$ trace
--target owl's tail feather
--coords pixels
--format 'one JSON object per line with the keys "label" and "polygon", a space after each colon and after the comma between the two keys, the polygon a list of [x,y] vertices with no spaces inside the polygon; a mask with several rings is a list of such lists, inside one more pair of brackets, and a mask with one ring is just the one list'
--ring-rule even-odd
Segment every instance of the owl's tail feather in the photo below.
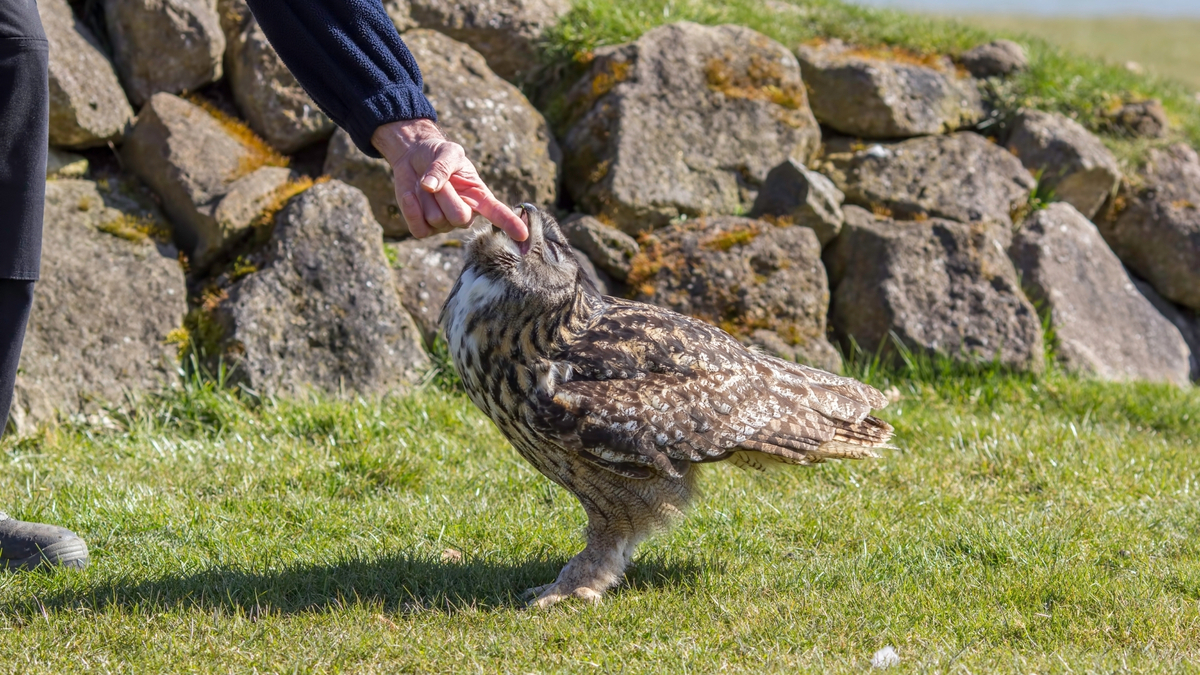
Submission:
{"label": "owl's tail feather", "polygon": [[[777,432],[743,442],[740,448],[751,453],[733,458],[735,464],[745,464],[755,468],[772,463],[793,464],[814,464],[830,459],[863,459],[880,457],[874,450],[892,448],[888,443],[893,433],[891,425],[877,417],[869,416],[859,423],[827,419],[826,423],[834,427],[833,438],[818,444],[811,439]],[[752,456],[757,458],[753,463],[748,461]]]}
{"label": "owl's tail feather", "polygon": [[873,416],[868,416],[860,423],[844,422],[838,422],[835,426],[834,441],[855,445],[877,447],[886,445],[890,439],[894,431],[893,427],[886,422]]}
{"label": "owl's tail feather", "polygon": [[834,438],[821,444],[813,454],[819,458],[858,459],[879,457],[874,448],[892,448],[888,443],[893,433],[893,426],[878,418],[869,416],[859,423],[839,422],[835,427]]}

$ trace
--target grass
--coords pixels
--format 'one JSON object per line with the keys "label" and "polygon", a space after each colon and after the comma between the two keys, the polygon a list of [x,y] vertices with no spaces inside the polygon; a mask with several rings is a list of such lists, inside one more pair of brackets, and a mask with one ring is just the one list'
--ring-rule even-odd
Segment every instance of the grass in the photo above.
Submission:
{"label": "grass", "polygon": [[901,375],[866,364],[855,371],[901,398],[885,414],[898,427],[897,450],[878,460],[758,475],[720,466],[705,467],[705,497],[681,527],[642,546],[625,583],[598,608],[570,604],[546,613],[526,612],[516,598],[522,589],[548,581],[580,546],[581,511],[570,497],[530,469],[461,393],[432,388],[382,402],[261,401],[194,382],[92,425],[72,425],[0,446],[0,489],[13,516],[66,524],[87,536],[94,555],[89,571],[0,575],[0,672],[129,671],[573,672],[862,671],[874,650],[893,644],[902,658],[899,672],[1179,671],[1200,669],[1200,426],[1200,391],[1159,386],[1099,384],[1051,374],[1039,380],[993,373],[961,374],[926,367]]}
{"label": "grass", "polygon": [[[0,673],[87,671],[302,672],[860,672],[884,644],[900,652],[899,672],[1200,672],[1200,390],[1141,384],[1101,384],[1050,373],[1039,378],[988,371],[965,372],[916,360],[892,370],[862,358],[849,369],[897,398],[883,415],[897,427],[897,449],[872,462],[843,463],[758,475],[719,466],[704,467],[705,497],[681,526],[641,547],[625,582],[599,608],[569,604],[546,613],[526,612],[517,597],[524,588],[547,582],[581,546],[582,512],[571,498],[527,466],[457,388],[440,343],[433,386],[384,401],[264,400],[192,377],[170,391],[26,438],[0,440],[0,506],[16,517],[64,524],[86,536],[94,554],[90,570],[0,576]],[[992,35],[959,24],[817,0],[794,6],[737,0],[678,1],[579,2],[547,46],[547,57],[563,62],[674,19],[744,23],[791,45],[821,35],[924,52],[958,52]],[[1181,85],[1073,56],[1040,40],[1028,40],[1035,68],[995,94],[1008,110],[1028,103],[1074,113],[1093,126],[1113,100],[1159,95],[1193,144],[1200,138],[1200,114]],[[192,329],[175,336],[183,354],[214,340],[212,327],[194,312]]]}
{"label": "grass", "polygon": [[[1160,97],[1176,130],[1176,137],[1200,148],[1200,106],[1191,87],[1178,80],[1130,72],[1119,63],[1081,55],[1024,31],[1009,29],[991,31],[953,20],[857,6],[836,0],[710,0],[578,0],[570,13],[552,30],[544,50],[546,63],[554,65],[556,76],[565,86],[574,82],[596,47],[630,41],[658,25],[683,19],[708,24],[733,23],[751,27],[791,47],[816,38],[838,38],[867,47],[899,47],[921,55],[935,53],[956,54],[999,36],[1015,38],[1025,46],[1031,60],[1030,70],[993,89],[992,97],[1004,118],[1024,106],[1064,112],[1098,133],[1131,169],[1152,143],[1109,135],[1106,116],[1125,102]],[[552,124],[560,126],[569,113],[561,96],[540,92]]]}

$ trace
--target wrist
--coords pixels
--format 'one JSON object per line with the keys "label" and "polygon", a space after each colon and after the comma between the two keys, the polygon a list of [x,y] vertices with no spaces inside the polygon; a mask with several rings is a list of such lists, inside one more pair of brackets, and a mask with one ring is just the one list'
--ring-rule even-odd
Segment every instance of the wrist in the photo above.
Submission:
{"label": "wrist", "polygon": [[444,140],[444,136],[435,123],[428,119],[414,119],[397,121],[380,125],[373,134],[371,140],[373,146],[386,158],[393,161],[401,156],[413,145],[421,141],[431,139]]}

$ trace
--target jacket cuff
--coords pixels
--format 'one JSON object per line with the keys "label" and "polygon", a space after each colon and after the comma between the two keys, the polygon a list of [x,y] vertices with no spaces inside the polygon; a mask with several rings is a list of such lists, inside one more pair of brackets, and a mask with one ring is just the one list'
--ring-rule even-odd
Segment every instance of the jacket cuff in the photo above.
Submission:
{"label": "jacket cuff", "polygon": [[433,106],[418,87],[406,84],[394,84],[365,99],[346,123],[345,128],[358,148],[371,157],[378,158],[383,157],[372,144],[371,139],[377,127],[390,122],[417,119],[427,119],[437,122],[437,114]]}

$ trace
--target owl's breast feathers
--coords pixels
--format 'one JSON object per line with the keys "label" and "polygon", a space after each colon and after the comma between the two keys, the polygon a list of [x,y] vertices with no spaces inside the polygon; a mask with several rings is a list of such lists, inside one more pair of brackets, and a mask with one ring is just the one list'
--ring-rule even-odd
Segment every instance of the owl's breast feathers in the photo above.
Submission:
{"label": "owl's breast feathers", "polygon": [[876,457],[871,448],[886,447],[893,428],[869,413],[888,404],[886,397],[869,385],[751,351],[725,332],[703,322],[650,305],[606,297],[583,330],[561,332],[539,367],[544,371],[528,400],[530,421],[542,437],[596,465],[630,478],[648,478],[656,472],[679,478],[688,463],[733,459],[755,467],[767,462],[810,465],[831,458]]}

